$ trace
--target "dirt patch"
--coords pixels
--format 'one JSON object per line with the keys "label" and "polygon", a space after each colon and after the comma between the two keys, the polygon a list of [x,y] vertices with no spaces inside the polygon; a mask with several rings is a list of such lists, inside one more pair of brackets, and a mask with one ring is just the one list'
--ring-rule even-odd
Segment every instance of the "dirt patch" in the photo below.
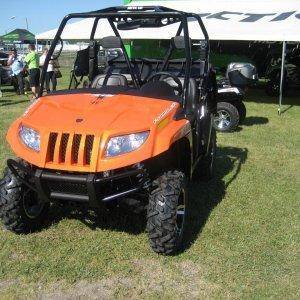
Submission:
{"label": "dirt patch", "polygon": [[[84,299],[99,300],[122,298],[123,299],[136,299],[145,298],[188,299],[211,298],[219,291],[219,286],[209,281],[205,275],[205,268],[202,269],[199,265],[189,261],[182,261],[175,264],[167,260],[149,259],[137,259],[132,262],[132,269],[129,276],[125,277],[118,276],[93,282],[87,281],[79,281],[69,287],[65,282],[59,282],[55,283],[50,286],[45,286],[41,283],[32,287],[34,298],[41,300],[63,300]],[[7,289],[16,284],[16,281],[4,281],[0,283],[0,291]]]}
{"label": "dirt patch", "polygon": [[135,260],[133,263],[138,273],[136,277],[135,288],[132,295],[134,297],[139,295],[150,296],[164,296],[168,299],[170,297],[180,299],[195,299],[201,297],[210,297],[218,289],[217,285],[208,281],[204,275],[204,271],[200,269],[198,265],[188,261],[178,263],[175,267],[155,260],[145,260]]}
{"label": "dirt patch", "polygon": [[16,279],[14,280],[10,280],[0,281],[0,292],[14,285],[19,283],[20,282]]}
{"label": "dirt patch", "polygon": [[50,293],[46,294],[40,294],[37,299],[44,300],[62,300],[85,299],[95,300],[102,299],[110,299],[114,298],[114,293],[116,288],[131,288],[131,280],[127,278],[122,278],[116,277],[109,279],[104,279],[100,281],[92,283],[85,281],[80,281],[75,284],[69,289],[65,291],[59,290],[59,289],[55,292]]}

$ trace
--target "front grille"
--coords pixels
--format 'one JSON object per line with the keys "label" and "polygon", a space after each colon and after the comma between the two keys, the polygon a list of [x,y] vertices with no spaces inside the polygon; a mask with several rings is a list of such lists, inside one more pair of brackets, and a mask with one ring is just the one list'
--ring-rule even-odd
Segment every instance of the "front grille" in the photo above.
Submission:
{"label": "front grille", "polygon": [[91,165],[92,154],[94,146],[94,136],[90,135],[74,134],[74,135],[67,133],[57,134],[59,133],[52,132],[49,136],[48,145],[47,162],[50,162],[62,164],[67,162],[71,162],[71,164],[87,165]]}
{"label": "front grille", "polygon": [[50,192],[57,192],[71,194],[82,195],[86,195],[88,194],[87,185],[82,183],[62,182],[52,181],[48,181],[47,183],[48,189],[49,187]]}

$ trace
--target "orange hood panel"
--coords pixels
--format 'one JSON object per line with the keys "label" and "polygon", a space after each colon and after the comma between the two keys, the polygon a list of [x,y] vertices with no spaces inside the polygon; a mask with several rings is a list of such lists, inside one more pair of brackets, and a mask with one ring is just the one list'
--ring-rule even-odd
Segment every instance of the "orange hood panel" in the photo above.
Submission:
{"label": "orange hood panel", "polygon": [[[188,120],[174,121],[173,118],[179,106],[176,102],[126,95],[69,94],[70,95],[53,95],[42,97],[27,110],[22,117],[15,121],[8,131],[7,139],[16,155],[39,167],[59,170],[85,172],[98,172],[120,168],[140,162],[166,151],[174,141],[187,134],[190,129]],[[150,130],[150,135],[142,147],[133,152],[110,158],[105,158],[105,150],[110,137],[122,135]],[[21,124],[34,129],[40,133],[41,139],[41,149],[38,153],[26,147],[19,138],[19,128]]]}
{"label": "orange hood panel", "polygon": [[23,118],[23,122],[30,125],[34,128],[38,127],[40,129],[44,128],[50,131],[69,131],[74,130],[80,133],[87,133],[98,134],[107,129],[127,132],[138,131],[145,129],[150,128],[155,118],[163,111],[170,107],[170,101],[160,101],[137,97],[123,95],[101,98],[97,95],[85,94],[77,94],[75,95],[66,95],[50,96],[42,98],[36,107]]}

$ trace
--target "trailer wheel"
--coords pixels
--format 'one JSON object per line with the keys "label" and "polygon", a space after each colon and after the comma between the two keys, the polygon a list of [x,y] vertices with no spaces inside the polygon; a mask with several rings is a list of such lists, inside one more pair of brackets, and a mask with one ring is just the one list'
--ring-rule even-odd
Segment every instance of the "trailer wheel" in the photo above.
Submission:
{"label": "trailer wheel", "polygon": [[233,104],[226,102],[218,102],[217,105],[217,112],[215,116],[214,115],[214,120],[213,124],[216,130],[220,132],[230,132],[235,131],[239,124],[239,113],[237,109]]}
{"label": "trailer wheel", "polygon": [[150,193],[147,217],[147,229],[151,248],[157,253],[168,255],[176,253],[182,245],[182,242],[185,230],[186,208],[188,196],[186,178],[183,172],[177,171],[169,171],[156,179],[153,183],[154,190]]}
{"label": "trailer wheel", "polygon": [[48,211],[49,207],[49,203],[43,203],[38,199],[37,194],[22,183],[20,179],[13,174],[9,169],[5,169],[4,177],[1,181],[0,188],[0,217],[6,229],[19,234],[32,232],[38,230],[41,226]]}

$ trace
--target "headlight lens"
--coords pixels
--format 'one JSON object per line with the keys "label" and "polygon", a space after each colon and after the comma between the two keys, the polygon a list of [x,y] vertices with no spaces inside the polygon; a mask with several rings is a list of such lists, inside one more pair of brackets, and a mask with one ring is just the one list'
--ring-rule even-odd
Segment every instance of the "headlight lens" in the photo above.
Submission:
{"label": "headlight lens", "polygon": [[111,138],[108,143],[106,151],[106,157],[112,157],[126,153],[128,153],[138,149],[139,148],[144,144],[148,137],[150,132],[146,131],[147,132],[144,132],[132,134],[121,136]]}
{"label": "headlight lens", "polygon": [[21,125],[19,129],[19,135],[24,144],[28,147],[38,152],[40,151],[40,135],[38,132],[31,128],[26,127]]}

